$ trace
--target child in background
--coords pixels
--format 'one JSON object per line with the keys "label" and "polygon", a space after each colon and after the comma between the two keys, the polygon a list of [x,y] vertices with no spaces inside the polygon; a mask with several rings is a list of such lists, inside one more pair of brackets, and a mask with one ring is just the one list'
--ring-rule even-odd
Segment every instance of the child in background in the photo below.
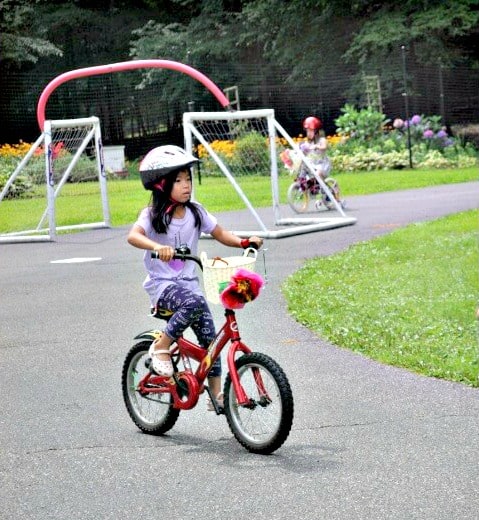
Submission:
{"label": "child in background", "polygon": [[[306,132],[306,140],[302,142],[299,146],[301,150],[313,164],[313,165],[317,167],[317,172],[324,180],[329,176],[331,169],[331,163],[326,154],[328,144],[326,138],[321,134],[322,123],[320,119],[314,116],[309,116],[304,119],[303,124],[303,128]],[[301,168],[307,171],[306,167],[303,164]]]}

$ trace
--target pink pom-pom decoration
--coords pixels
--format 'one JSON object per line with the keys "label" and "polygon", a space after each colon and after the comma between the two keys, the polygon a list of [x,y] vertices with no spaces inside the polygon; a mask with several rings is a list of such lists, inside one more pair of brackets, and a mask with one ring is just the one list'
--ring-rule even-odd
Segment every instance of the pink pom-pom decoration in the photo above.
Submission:
{"label": "pink pom-pom decoration", "polygon": [[260,291],[264,284],[263,278],[258,274],[243,268],[239,268],[233,275],[229,284],[220,294],[220,301],[225,308],[232,309],[242,309],[246,303],[253,300],[258,296]]}

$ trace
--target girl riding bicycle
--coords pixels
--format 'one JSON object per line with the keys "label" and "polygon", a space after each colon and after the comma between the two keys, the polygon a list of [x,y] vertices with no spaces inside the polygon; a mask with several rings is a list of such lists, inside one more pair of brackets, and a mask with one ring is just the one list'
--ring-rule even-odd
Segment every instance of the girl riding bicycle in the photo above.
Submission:
{"label": "girl riding bicycle", "polygon": [[[170,357],[170,345],[190,326],[202,347],[207,348],[216,335],[212,314],[201,291],[194,264],[173,259],[175,247],[186,246],[196,256],[201,233],[209,234],[219,242],[230,247],[247,248],[251,243],[260,249],[263,240],[255,235],[247,239],[242,239],[220,226],[216,218],[199,203],[191,201],[192,187],[191,166],[199,160],[181,148],[173,145],[156,147],[146,155],[140,165],[140,176],[145,189],[152,191],[150,205],[143,209],[128,235],[128,243],[145,251],[144,262],[147,273],[143,286],[148,294],[153,308],[167,309],[172,312],[163,333],[152,345],[149,352],[152,359],[151,367],[158,375],[173,376],[173,367]],[[209,384],[212,394],[221,400],[221,363],[219,358],[209,374]],[[156,252],[160,261],[151,258],[151,251]]]}
{"label": "girl riding bicycle", "polygon": [[[331,163],[326,154],[328,143],[321,131],[322,123],[320,119],[314,116],[307,116],[303,122],[303,128],[306,132],[306,140],[301,143],[299,147],[304,154],[312,163],[316,168],[317,173],[325,180],[329,175],[331,170]],[[307,174],[307,167],[303,164],[300,170],[300,174]]]}

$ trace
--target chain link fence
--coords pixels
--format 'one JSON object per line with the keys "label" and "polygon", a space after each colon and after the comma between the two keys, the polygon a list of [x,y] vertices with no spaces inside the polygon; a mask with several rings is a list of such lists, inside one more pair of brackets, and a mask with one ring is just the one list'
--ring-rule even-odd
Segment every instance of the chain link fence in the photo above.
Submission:
{"label": "chain link fence", "polygon": [[[479,148],[479,71],[468,68],[408,67],[406,86],[400,64],[394,74],[358,76],[353,69],[344,67],[314,80],[291,83],[286,81],[289,72],[278,67],[259,70],[256,65],[248,64],[220,65],[195,64],[195,68],[206,74],[222,88],[238,86],[240,109],[245,110],[267,108],[275,109],[276,118],[293,137],[301,133],[301,122],[305,115],[315,114],[323,120],[326,133],[330,135],[335,133],[335,121],[345,103],[380,108],[388,118],[406,118],[406,93],[409,114],[440,115],[449,129],[473,141]],[[155,145],[166,143],[182,144],[183,136],[181,125],[182,113],[188,111],[221,111],[220,107],[214,98],[192,79],[190,91],[179,100],[162,98],[154,85],[139,89],[141,74],[136,71],[79,79],[61,85],[54,93],[48,103],[46,116],[50,119],[62,119],[95,116],[100,118],[104,143],[108,145],[124,145],[127,158],[134,159]],[[0,105],[3,123],[0,133],[0,144],[35,140],[39,134],[36,118],[36,104],[43,89],[53,78],[46,71],[42,73],[11,72],[0,79],[2,94]],[[228,78],[229,84],[217,81],[217,77]]]}

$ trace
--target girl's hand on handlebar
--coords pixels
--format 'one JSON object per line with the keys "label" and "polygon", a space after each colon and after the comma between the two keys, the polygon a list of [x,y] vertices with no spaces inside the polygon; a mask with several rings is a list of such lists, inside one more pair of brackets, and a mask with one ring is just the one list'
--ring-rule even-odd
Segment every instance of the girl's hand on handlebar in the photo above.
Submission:
{"label": "girl's hand on handlebar", "polygon": [[173,259],[174,253],[175,255],[175,251],[172,247],[165,245],[160,245],[160,244],[154,248],[154,252],[156,257],[162,261],[167,262]]}
{"label": "girl's hand on handlebar", "polygon": [[241,241],[241,246],[245,249],[249,247],[251,247],[255,249],[259,249],[262,247],[263,243],[263,239],[259,237],[255,236],[250,237]]}

